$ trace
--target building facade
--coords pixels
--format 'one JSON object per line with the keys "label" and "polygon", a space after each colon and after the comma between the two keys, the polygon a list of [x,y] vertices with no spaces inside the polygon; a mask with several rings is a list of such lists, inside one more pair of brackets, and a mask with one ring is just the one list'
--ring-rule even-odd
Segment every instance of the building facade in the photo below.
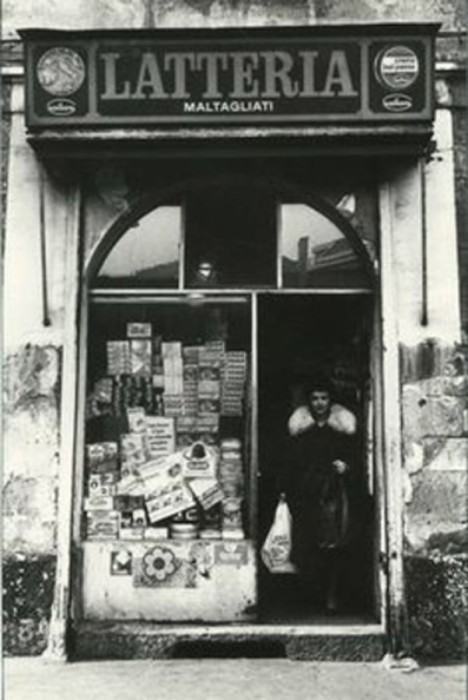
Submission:
{"label": "building facade", "polygon": [[[468,455],[466,160],[465,152],[465,21],[463,3],[352,2],[143,2],[61,6],[50,3],[6,7],[2,48],[3,131],[4,411],[4,636],[6,653],[74,658],[170,656],[193,644],[254,644],[296,658],[377,659],[387,652],[460,659],[464,648],[464,591],[466,584],[466,474]],[[320,605],[305,599],[297,573],[273,573],[261,553],[292,464],[288,423],[305,402],[305,386],[324,373],[333,391],[332,415],[355,415],[350,464],[354,480],[353,537],[341,560],[340,614],[326,618]]]}

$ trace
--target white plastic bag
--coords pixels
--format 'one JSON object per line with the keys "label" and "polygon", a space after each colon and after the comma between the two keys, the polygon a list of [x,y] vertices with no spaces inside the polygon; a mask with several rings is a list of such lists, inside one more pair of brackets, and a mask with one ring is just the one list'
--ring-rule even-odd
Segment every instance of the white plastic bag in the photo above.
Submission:
{"label": "white plastic bag", "polygon": [[292,519],[290,511],[285,499],[284,494],[281,494],[279,502],[276,509],[273,523],[263,545],[261,552],[261,556],[264,563],[270,572],[275,574],[284,573],[296,573],[296,567],[290,560],[292,545]]}

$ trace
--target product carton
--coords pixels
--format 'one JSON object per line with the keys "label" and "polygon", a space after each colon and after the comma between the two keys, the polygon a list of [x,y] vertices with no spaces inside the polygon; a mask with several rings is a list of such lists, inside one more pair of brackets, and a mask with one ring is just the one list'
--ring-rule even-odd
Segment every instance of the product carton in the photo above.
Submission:
{"label": "product carton", "polygon": [[84,499],[84,510],[89,511],[109,511],[113,510],[113,497],[108,495],[93,495]]}
{"label": "product carton", "polygon": [[86,456],[88,471],[93,474],[111,472],[118,472],[118,447],[116,442],[102,442],[100,443],[94,443],[86,445]]}
{"label": "product carton", "polygon": [[131,363],[131,370],[133,375],[139,375],[150,376],[152,373],[152,347],[151,340],[143,339],[135,339],[130,341]]}
{"label": "product carton", "polygon": [[204,510],[207,511],[215,505],[223,500],[224,495],[216,479],[206,478],[196,478],[189,481],[188,482],[189,487],[197,500]]}
{"label": "product carton", "polygon": [[128,425],[129,425],[129,430],[131,434],[140,433],[145,433],[147,428],[146,419],[146,414],[144,408],[140,407],[130,407],[126,409]]}
{"label": "product carton", "polygon": [[130,345],[129,341],[117,341],[107,341],[107,375],[114,375],[131,374],[131,369]]}
{"label": "product carton", "polygon": [[151,338],[152,334],[152,323],[131,322],[127,324],[127,338]]}
{"label": "product carton", "polygon": [[216,449],[201,442],[196,442],[182,452],[182,462],[183,476],[187,478],[203,477],[212,479],[216,478],[218,462],[218,453]]}
{"label": "product carton", "polygon": [[121,434],[122,465],[126,464],[132,469],[142,464],[147,460],[146,450],[145,433],[129,433],[127,434]]}
{"label": "product carton", "polygon": [[175,454],[166,458],[147,463],[143,471],[143,478],[145,487],[146,507],[150,522],[155,523],[190,507],[195,503],[193,496],[183,479],[182,468],[180,461],[180,455]]}
{"label": "product carton", "polygon": [[238,529],[242,529],[242,499],[237,497],[231,497],[227,498],[224,498],[222,502],[222,527],[223,533],[227,530]]}
{"label": "product carton", "polygon": [[118,537],[119,529],[119,514],[115,511],[91,511],[87,513],[86,522],[86,533],[88,539],[115,539]]}

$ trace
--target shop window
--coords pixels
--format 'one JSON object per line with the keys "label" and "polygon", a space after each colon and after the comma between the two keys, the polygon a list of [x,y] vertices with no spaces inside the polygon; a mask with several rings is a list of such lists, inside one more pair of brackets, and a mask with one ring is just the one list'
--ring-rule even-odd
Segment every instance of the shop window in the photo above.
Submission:
{"label": "shop window", "polygon": [[369,287],[369,280],[362,260],[343,233],[337,226],[322,214],[306,205],[293,203],[281,205],[281,230],[280,234],[282,282],[283,288],[294,287],[350,288],[357,287]]}
{"label": "shop window", "polygon": [[106,259],[97,276],[96,287],[139,287],[162,288],[177,288],[179,283],[179,260],[182,224],[181,206],[161,206],[142,217],[121,237]]}

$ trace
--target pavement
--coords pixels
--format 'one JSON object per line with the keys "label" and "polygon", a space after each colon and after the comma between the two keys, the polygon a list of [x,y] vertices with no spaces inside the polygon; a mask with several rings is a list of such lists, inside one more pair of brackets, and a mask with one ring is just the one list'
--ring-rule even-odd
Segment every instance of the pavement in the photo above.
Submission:
{"label": "pavement", "polygon": [[64,663],[47,661],[39,657],[4,658],[3,665],[3,697],[7,700],[241,700],[402,700],[465,700],[467,696],[466,667],[461,664],[418,667],[414,664],[397,664],[394,669],[382,663],[292,661],[285,659],[199,659],[108,661]]}

